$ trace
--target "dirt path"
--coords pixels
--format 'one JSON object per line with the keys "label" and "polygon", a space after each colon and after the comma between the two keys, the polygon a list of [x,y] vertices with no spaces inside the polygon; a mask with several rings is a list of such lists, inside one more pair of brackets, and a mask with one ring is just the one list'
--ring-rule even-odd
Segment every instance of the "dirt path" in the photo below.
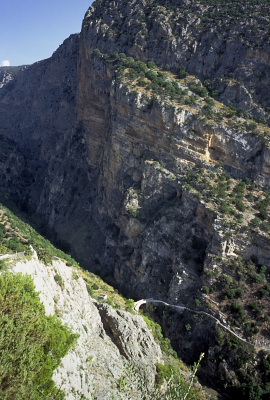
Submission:
{"label": "dirt path", "polygon": [[143,299],[136,302],[135,301],[134,310],[138,312],[140,307],[142,304],[153,303],[159,303],[165,306],[176,309],[181,311],[186,310],[193,313],[205,315],[210,318],[214,319],[221,327],[229,332],[243,342],[257,350],[263,350],[270,351],[270,347],[266,346],[256,346],[253,344],[249,342],[236,333],[230,329],[230,327],[221,322],[219,319],[208,313],[203,311],[193,310],[187,307],[183,306],[173,305],[165,302],[161,300],[157,300],[150,298],[148,299]]}

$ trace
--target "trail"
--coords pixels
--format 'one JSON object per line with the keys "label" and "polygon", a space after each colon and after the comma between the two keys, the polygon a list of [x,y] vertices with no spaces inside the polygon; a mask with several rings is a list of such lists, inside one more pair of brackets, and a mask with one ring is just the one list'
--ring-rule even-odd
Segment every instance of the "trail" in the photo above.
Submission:
{"label": "trail", "polygon": [[134,310],[138,312],[140,307],[142,304],[153,303],[159,303],[164,305],[168,307],[183,311],[184,310],[186,310],[193,313],[205,315],[213,319],[224,329],[229,332],[240,340],[248,345],[253,348],[256,348],[256,350],[263,350],[270,351],[270,347],[268,346],[257,346],[249,342],[236,333],[232,330],[231,331],[230,327],[221,322],[219,319],[212,315],[206,312],[202,311],[194,310],[184,306],[172,305],[174,304],[167,303],[161,300],[156,300],[152,298],[148,298],[150,299],[142,299],[136,302],[135,301]]}

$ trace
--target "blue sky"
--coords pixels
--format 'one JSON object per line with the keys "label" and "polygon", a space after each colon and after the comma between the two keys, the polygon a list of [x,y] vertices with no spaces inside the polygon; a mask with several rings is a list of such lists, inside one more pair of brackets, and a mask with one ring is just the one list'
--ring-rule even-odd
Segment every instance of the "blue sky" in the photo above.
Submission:
{"label": "blue sky", "polygon": [[85,13],[91,4],[93,0],[1,0],[0,11],[0,65],[18,65],[29,64],[49,57],[70,34],[80,32],[82,20]]}

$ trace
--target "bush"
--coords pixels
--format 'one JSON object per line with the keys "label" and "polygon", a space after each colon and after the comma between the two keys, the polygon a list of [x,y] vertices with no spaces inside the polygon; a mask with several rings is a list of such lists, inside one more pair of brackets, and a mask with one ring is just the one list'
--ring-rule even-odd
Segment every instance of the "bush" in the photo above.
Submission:
{"label": "bush", "polygon": [[220,207],[220,212],[226,214],[230,212],[230,208],[226,203],[222,203]]}
{"label": "bush", "polygon": [[187,77],[188,75],[188,73],[184,67],[183,67],[179,70],[178,74],[178,78],[181,79],[183,79]]}
{"label": "bush", "polygon": [[94,283],[91,288],[94,290],[98,290],[99,288],[99,286],[95,283]]}
{"label": "bush", "polygon": [[197,100],[197,99],[196,95],[193,95],[186,97],[184,103],[186,105],[195,105]]}
{"label": "bush", "polygon": [[210,97],[206,97],[205,100],[206,104],[212,107],[216,104],[215,103],[214,99]]}
{"label": "bush", "polygon": [[205,105],[207,106],[204,106],[202,110],[204,115],[209,118],[213,117],[214,113],[214,112],[213,108],[209,105]]}
{"label": "bush", "polygon": [[62,288],[64,287],[64,284],[62,276],[58,274],[57,273],[54,277],[55,282]]}
{"label": "bush", "polygon": [[195,84],[191,84],[189,87],[192,92],[193,90],[193,92],[201,97],[205,97],[208,96],[208,92],[206,88],[200,85]]}
{"label": "bush", "polygon": [[259,215],[260,218],[264,220],[268,219],[268,213],[266,209],[261,209]]}
{"label": "bush", "polygon": [[168,381],[173,375],[177,373],[177,372],[173,367],[171,364],[165,364],[157,363],[156,368],[157,372],[156,379],[158,386],[160,386],[163,384],[165,380]]}
{"label": "bush", "polygon": [[243,210],[244,212],[246,208],[244,203],[243,202],[241,198],[236,198],[234,201],[235,205],[237,209],[238,210],[243,212]]}
{"label": "bush", "polygon": [[148,68],[153,69],[151,68],[156,68],[157,67],[156,64],[152,61],[151,61],[147,62],[147,64]]}
{"label": "bush", "polygon": [[155,71],[149,70],[147,72],[146,70],[145,76],[150,80],[155,82],[157,79],[157,73]]}
{"label": "bush", "polygon": [[209,294],[210,290],[208,286],[202,286],[202,289],[203,293],[208,294]]}
{"label": "bush", "polygon": [[8,269],[8,267],[5,261],[4,260],[0,260],[0,271],[4,271]]}
{"label": "bush", "polygon": [[52,378],[53,372],[59,365],[63,356],[67,353],[77,337],[54,316],[46,316],[44,306],[40,301],[31,277],[6,272],[0,276],[0,396],[1,400],[19,400],[23,399],[32,400],[46,400],[50,398],[57,400],[64,399],[64,393],[56,387]]}
{"label": "bush", "polygon": [[250,223],[253,227],[257,227],[259,226],[261,222],[259,218],[257,217],[253,218],[250,222]]}

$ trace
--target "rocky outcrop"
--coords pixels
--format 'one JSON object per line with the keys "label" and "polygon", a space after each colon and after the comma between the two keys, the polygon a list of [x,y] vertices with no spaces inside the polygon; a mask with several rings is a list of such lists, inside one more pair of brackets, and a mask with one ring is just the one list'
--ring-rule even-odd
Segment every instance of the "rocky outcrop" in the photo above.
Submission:
{"label": "rocky outcrop", "polygon": [[6,66],[4,67],[0,67],[0,89],[2,89],[2,93],[4,91],[3,87],[8,84],[11,85],[11,81],[15,79],[23,70],[27,69],[27,66],[19,66],[15,67],[11,66]]}
{"label": "rocky outcrop", "polygon": [[[119,382],[125,381],[126,388],[131,387],[133,391],[133,399],[142,399],[141,388],[136,384],[136,380],[143,379],[145,385],[153,386],[156,370],[155,364],[163,359],[161,350],[154,340],[142,317],[118,310],[114,310],[111,306],[99,303],[89,296],[85,283],[79,273],[59,259],[53,261],[52,265],[45,265],[38,260],[36,253],[29,261],[23,258],[13,260],[14,265],[11,270],[16,273],[30,274],[33,278],[37,290],[40,294],[40,298],[48,315],[55,314],[59,316],[64,323],[79,335],[77,344],[64,358],[61,365],[54,375],[54,379],[58,385],[66,394],[66,400],[81,399],[83,395],[85,399],[110,399],[114,396],[121,395],[123,399],[129,398],[127,393],[120,392]],[[4,256],[7,261],[8,256]]]}

